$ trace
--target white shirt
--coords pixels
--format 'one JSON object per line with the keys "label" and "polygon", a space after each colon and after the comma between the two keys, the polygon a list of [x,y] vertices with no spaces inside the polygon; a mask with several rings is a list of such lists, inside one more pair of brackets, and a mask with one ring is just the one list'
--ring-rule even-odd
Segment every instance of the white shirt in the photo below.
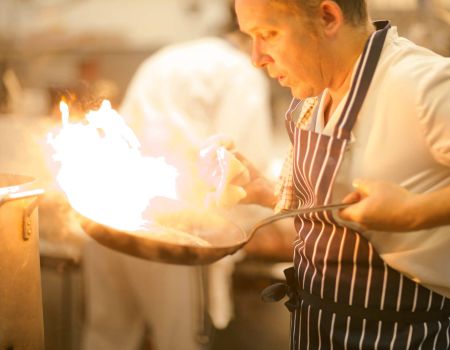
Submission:
{"label": "white shirt", "polygon": [[233,139],[237,149],[262,169],[268,165],[268,154],[272,141],[271,128],[270,95],[269,84],[263,73],[252,66],[249,56],[240,51],[225,40],[218,38],[207,38],[166,47],[150,57],[139,68],[129,87],[120,111],[143,143],[143,149],[152,152],[158,147],[166,147],[170,137],[165,130],[180,129],[190,141],[200,142],[212,134],[220,133]]}
{"label": "white shirt", "polygon": [[[186,148],[201,144],[207,137],[218,133],[232,139],[237,149],[260,169],[265,169],[269,165],[272,143],[272,133],[269,83],[263,72],[253,67],[249,56],[239,50],[223,39],[211,37],[168,46],[153,55],[141,64],[129,86],[120,111],[122,115],[141,141],[143,152],[150,155],[164,155],[168,150],[183,151],[183,144]],[[209,266],[209,309],[215,327],[220,328],[226,327],[232,315],[232,302],[228,283],[233,272],[234,260],[240,259],[240,255],[225,258]],[[257,208],[238,206],[231,213],[231,217],[242,227],[246,228],[254,223],[261,214]]]}
{"label": "white shirt", "polygon": [[[450,60],[418,46],[403,38],[399,38],[395,27],[389,30],[379,63],[369,90],[352,133],[351,145],[348,150],[335,181],[332,202],[340,202],[344,196],[352,191],[352,179],[361,178],[394,182],[415,193],[431,192],[450,185]],[[421,284],[450,298],[450,226],[440,226],[432,229],[403,233],[372,231],[362,231],[363,235],[370,240],[385,262],[392,267]],[[330,135],[346,102],[344,98],[324,128],[324,121],[323,107],[327,97],[322,99],[315,130]]]}

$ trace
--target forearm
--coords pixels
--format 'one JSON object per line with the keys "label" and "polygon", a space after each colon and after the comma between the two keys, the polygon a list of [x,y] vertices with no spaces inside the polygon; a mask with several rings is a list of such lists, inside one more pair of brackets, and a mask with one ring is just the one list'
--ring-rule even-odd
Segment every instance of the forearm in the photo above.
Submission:
{"label": "forearm", "polygon": [[439,226],[450,225],[450,185],[438,191],[416,195],[411,198],[408,208],[413,215],[412,216],[413,221],[412,224],[414,229],[425,229]]}
{"label": "forearm", "polygon": [[450,186],[444,188],[434,192],[419,194],[412,193],[401,187],[392,183],[364,180],[355,180],[354,185],[356,191],[347,196],[343,201],[348,203],[357,202],[339,213],[344,220],[352,221],[360,225],[363,229],[370,230],[378,230],[390,232],[406,232],[430,228],[445,225],[450,225]]}

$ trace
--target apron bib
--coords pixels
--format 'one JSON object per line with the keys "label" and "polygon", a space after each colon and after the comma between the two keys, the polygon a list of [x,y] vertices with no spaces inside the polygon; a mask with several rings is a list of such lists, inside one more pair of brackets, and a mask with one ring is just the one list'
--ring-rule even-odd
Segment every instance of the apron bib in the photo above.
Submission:
{"label": "apron bib", "polygon": [[[291,349],[448,349],[450,333],[450,300],[418,284],[387,265],[376,252],[370,242],[357,232],[339,225],[329,212],[318,212],[295,217],[295,226],[298,233],[294,250],[294,268],[286,270],[290,300],[285,304],[291,310]],[[286,121],[287,129],[294,147],[294,188],[301,207],[308,207],[329,204],[334,181],[349,142],[352,129],[367,92],[376,67],[390,26],[388,22],[376,22],[377,30],[369,39],[358,65],[345,106],[332,136],[325,135],[297,127],[292,117],[294,110],[302,107],[303,101],[294,100],[287,114]],[[316,103],[313,111],[316,115],[321,103]]]}

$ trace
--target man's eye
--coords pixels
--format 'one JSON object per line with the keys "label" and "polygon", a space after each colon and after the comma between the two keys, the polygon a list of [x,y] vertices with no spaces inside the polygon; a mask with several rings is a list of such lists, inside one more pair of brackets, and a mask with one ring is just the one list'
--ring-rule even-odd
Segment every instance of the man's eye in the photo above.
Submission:
{"label": "man's eye", "polygon": [[269,31],[271,32],[262,33],[261,36],[262,39],[265,40],[271,39],[275,37],[277,33],[273,31]]}

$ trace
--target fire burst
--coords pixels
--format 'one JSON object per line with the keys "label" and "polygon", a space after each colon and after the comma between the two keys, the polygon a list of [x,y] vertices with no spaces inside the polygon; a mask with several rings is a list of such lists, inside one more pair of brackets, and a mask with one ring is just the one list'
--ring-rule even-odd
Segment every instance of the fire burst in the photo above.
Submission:
{"label": "fire burst", "polygon": [[57,177],[58,184],[65,193],[72,207],[81,214],[97,222],[122,230],[139,230],[145,223],[143,214],[152,198],[161,197],[176,199],[176,181],[178,174],[176,168],[167,164],[163,157],[155,158],[142,156],[138,139],[122,118],[111,106],[110,102],[105,100],[98,111],[91,111],[87,114],[84,122],[70,123],[68,106],[63,102],[59,105],[62,116],[62,128],[57,134],[48,134],[48,141],[54,149],[53,159],[61,164]]}

